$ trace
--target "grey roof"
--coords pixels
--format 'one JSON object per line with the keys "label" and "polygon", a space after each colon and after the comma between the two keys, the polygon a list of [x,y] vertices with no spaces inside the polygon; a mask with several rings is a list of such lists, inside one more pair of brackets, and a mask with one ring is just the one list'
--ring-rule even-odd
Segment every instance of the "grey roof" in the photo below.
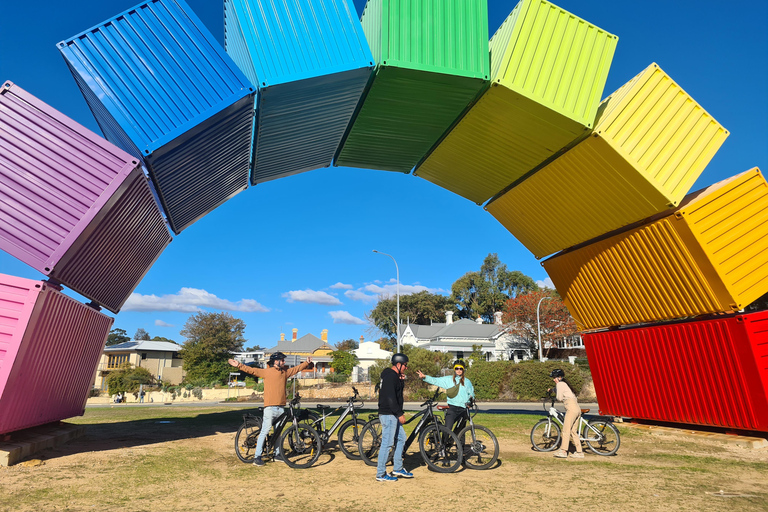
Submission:
{"label": "grey roof", "polygon": [[176,352],[180,351],[182,347],[176,343],[161,341],[133,340],[114,345],[106,346],[104,350],[106,352],[121,351],[141,351],[172,352]]}
{"label": "grey roof", "polygon": [[458,338],[465,339],[491,339],[496,337],[503,332],[503,327],[495,324],[480,324],[468,319],[462,319],[450,324],[442,323],[434,323],[431,325],[423,325],[409,324],[414,335],[418,339]]}
{"label": "grey roof", "polygon": [[289,340],[280,340],[276,346],[265,350],[266,353],[272,353],[278,351],[286,353],[294,352],[311,353],[324,346],[332,351],[334,349],[312,334],[306,334],[295,341]]}

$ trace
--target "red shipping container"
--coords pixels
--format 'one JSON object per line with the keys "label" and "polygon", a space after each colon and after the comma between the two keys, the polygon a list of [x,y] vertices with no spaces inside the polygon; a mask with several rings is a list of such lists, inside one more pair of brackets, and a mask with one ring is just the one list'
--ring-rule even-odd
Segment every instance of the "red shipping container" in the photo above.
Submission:
{"label": "red shipping container", "polygon": [[88,395],[113,319],[63,294],[48,283],[0,274],[0,434],[10,432],[83,414]]}
{"label": "red shipping container", "polygon": [[687,321],[629,329],[610,330],[583,335],[601,414],[667,422],[710,426],[753,431],[768,432],[768,310],[695,321]]}

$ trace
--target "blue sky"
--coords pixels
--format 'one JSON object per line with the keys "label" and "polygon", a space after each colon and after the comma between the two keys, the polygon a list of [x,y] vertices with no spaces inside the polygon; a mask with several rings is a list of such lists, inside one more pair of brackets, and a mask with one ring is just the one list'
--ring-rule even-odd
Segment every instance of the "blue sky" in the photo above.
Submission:
{"label": "blue sky", "polygon": [[[126,307],[116,316],[115,325],[132,335],[140,326],[153,335],[184,341],[179,333],[188,317],[196,311],[229,311],[246,322],[247,345],[275,346],[281,332],[319,335],[326,328],[332,343],[349,338],[377,339],[380,335],[364,319],[381,293],[395,295],[395,266],[390,258],[372,252],[373,248],[395,257],[400,270],[401,294],[422,290],[449,294],[451,284],[464,273],[478,269],[487,253],[496,253],[510,269],[519,270],[541,282],[548,278],[540,263],[489,214],[475,204],[419,178],[401,173],[330,167],[254,186],[226,203],[177,236],[144,278]],[[603,98],[655,61],[731,134],[694,186],[695,190],[754,167],[768,171],[768,1],[748,0],[730,5],[714,0],[683,1],[561,0],[554,3],[620,37]],[[55,44],[137,4],[134,0],[72,0],[68,2],[42,0],[37,2],[5,2],[0,19],[0,81],[10,80],[95,132],[100,132]],[[223,17],[221,0],[186,0],[219,41],[223,43]],[[42,274],[0,251],[0,273],[41,280]],[[492,35],[517,2],[512,0],[489,0],[489,31]],[[364,0],[354,0],[360,13]]]}

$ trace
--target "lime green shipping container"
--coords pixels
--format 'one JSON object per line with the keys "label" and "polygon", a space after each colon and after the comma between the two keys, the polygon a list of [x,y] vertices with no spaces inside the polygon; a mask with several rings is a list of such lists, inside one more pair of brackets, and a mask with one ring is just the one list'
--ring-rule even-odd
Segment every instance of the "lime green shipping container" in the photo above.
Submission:
{"label": "lime green shipping container", "polygon": [[372,82],[335,158],[334,165],[409,172],[488,85],[489,71],[487,0],[368,0],[361,18],[362,26],[377,65]]}
{"label": "lime green shipping container", "polygon": [[559,254],[542,263],[581,330],[588,330],[712,314],[740,311],[768,291],[768,184],[759,169],[755,168],[687,196],[679,208],[652,221]]}
{"label": "lime green shipping container", "polygon": [[481,204],[515,181],[588,134],[594,122],[618,39],[613,35],[546,1],[540,0],[521,0],[490,41],[492,80],[490,88],[432,152],[417,166],[415,174],[477,203]]}
{"label": "lime green shipping container", "polygon": [[728,136],[728,132],[663,71],[654,63],[602,102],[596,125],[591,135],[571,149],[491,201],[485,208],[495,217],[538,258],[554,253],[678,206]]}

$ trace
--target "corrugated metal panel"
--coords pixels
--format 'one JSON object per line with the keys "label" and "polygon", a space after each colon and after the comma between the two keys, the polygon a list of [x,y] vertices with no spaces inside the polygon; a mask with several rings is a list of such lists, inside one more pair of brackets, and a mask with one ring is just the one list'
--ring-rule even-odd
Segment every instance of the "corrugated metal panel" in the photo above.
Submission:
{"label": "corrugated metal panel", "polygon": [[645,225],[624,231],[559,254],[542,263],[580,328],[593,329],[740,310],[768,291],[768,185],[758,170],[754,169],[688,196],[677,211]]}
{"label": "corrugated metal panel", "polygon": [[495,217],[538,258],[580,243],[677,206],[727,137],[729,132],[721,126],[656,65],[653,64],[603,102],[595,130],[591,136],[491,201],[486,208]]}
{"label": "corrugated metal panel", "polygon": [[[252,119],[231,113],[252,108],[254,90],[248,80],[221,48],[210,33],[182,0],[150,0],[60,44],[59,48],[106,137],[121,148],[145,160],[173,230],[177,233],[221,203],[216,200],[233,196],[233,191],[246,189]],[[228,162],[225,168],[210,166],[209,154],[212,148]],[[187,213],[179,219],[173,205],[180,196],[185,196],[184,204],[195,213]],[[163,155],[170,151],[186,154],[181,158],[163,159]],[[227,192],[206,194],[200,192],[224,187]],[[220,118],[228,118],[233,125],[222,127]],[[159,179],[159,174],[176,176],[174,180]],[[178,168],[163,168],[162,163],[176,163]],[[229,132],[236,132],[243,141],[233,139]]]}
{"label": "corrugated metal panel", "polygon": [[[65,116],[10,82],[6,82],[0,90],[0,189],[0,248],[83,295],[116,312],[171,239],[164,221],[137,160]],[[111,255],[125,252],[130,247],[132,258],[115,258]]]}
{"label": "corrugated metal panel", "polygon": [[618,39],[613,35],[544,0],[523,0],[515,8],[490,41],[493,86],[416,168],[415,174],[477,203],[482,203],[586,136],[593,124]]}
{"label": "corrugated metal panel", "polygon": [[226,37],[234,59],[258,85],[257,130],[255,136],[251,180],[254,184],[330,165],[372,73],[374,62],[359,20],[346,1],[320,0],[292,0],[277,3],[265,0],[228,0]]}
{"label": "corrugated metal panel", "polygon": [[701,321],[670,324],[633,329],[609,331],[583,335],[601,413],[634,418],[768,432],[768,369],[764,363],[768,345],[768,311]]}
{"label": "corrugated metal panel", "polygon": [[0,340],[8,340],[5,346],[11,350],[6,350],[0,371],[0,433],[5,433],[83,414],[90,385],[113,319],[62,294],[47,284],[0,274],[0,318],[11,320],[0,323]]}
{"label": "corrugated metal panel", "polygon": [[487,33],[487,4],[485,0],[459,2],[399,0],[372,0],[367,3],[362,19],[362,25],[375,53],[381,53],[375,77],[335,159],[334,165],[408,172],[441,138],[487,86],[489,77],[489,63]]}

